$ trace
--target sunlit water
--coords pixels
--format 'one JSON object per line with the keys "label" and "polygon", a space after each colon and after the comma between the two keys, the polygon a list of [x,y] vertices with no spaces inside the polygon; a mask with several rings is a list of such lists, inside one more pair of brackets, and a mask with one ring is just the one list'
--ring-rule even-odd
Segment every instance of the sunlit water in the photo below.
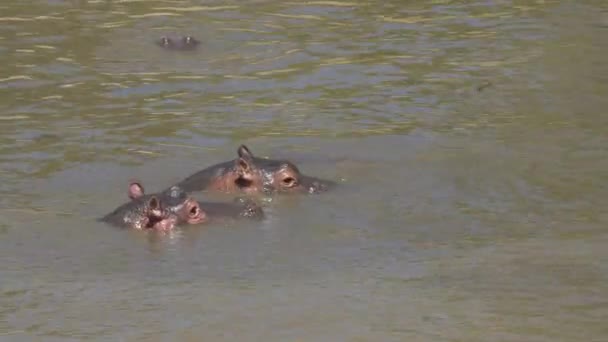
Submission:
{"label": "sunlit water", "polygon": [[[204,1],[18,1],[0,4],[0,283],[0,340],[264,341],[608,341],[608,213],[608,99],[608,5],[602,1],[439,1]],[[126,200],[126,184],[131,177],[141,179],[149,191],[159,190],[207,166],[234,157],[240,143],[246,143],[256,155],[291,159],[305,173],[338,181],[341,185],[333,192],[317,196],[279,196],[261,199],[268,217],[262,222],[235,222],[185,229],[166,236],[119,230],[94,221]],[[164,34],[191,34],[203,43],[195,52],[163,51],[153,41]]]}

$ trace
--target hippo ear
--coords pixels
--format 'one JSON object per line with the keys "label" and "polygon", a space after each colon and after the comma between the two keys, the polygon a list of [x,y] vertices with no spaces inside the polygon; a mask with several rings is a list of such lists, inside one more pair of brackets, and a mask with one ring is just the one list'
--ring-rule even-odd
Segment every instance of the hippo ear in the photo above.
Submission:
{"label": "hippo ear", "polygon": [[129,187],[128,194],[129,198],[134,199],[144,196],[145,192],[143,186],[140,182],[136,181],[131,181],[129,185]]}
{"label": "hippo ear", "polygon": [[150,210],[156,210],[160,208],[160,202],[156,196],[152,196],[148,201],[148,205]]}
{"label": "hippo ear", "polygon": [[239,157],[245,159],[251,160],[253,159],[253,155],[246,145],[240,145],[237,152]]}
{"label": "hippo ear", "polygon": [[247,158],[239,157],[235,162],[235,169],[241,173],[247,173],[251,172],[252,168],[251,160]]}

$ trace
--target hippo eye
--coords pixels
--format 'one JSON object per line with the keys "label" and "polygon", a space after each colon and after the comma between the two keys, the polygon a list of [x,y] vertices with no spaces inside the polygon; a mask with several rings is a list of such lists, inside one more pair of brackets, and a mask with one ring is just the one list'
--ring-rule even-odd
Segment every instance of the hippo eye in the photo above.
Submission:
{"label": "hippo eye", "polygon": [[198,206],[194,206],[190,209],[189,214],[191,217],[195,217],[198,214],[199,210]]}
{"label": "hippo eye", "polygon": [[291,177],[287,177],[282,180],[282,184],[287,187],[293,187],[296,183],[296,182],[295,178]]}

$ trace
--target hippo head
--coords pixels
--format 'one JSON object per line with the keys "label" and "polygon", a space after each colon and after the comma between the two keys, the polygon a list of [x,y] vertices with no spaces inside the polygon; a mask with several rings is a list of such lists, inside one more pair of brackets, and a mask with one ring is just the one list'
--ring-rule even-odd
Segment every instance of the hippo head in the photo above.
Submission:
{"label": "hippo head", "polygon": [[280,160],[259,158],[255,157],[252,153],[245,145],[241,145],[238,149],[238,158],[236,161],[236,169],[241,171],[242,176],[236,180],[244,191],[259,191],[267,193],[275,192],[292,193],[307,193],[314,194],[324,192],[334,185],[334,182],[304,175],[299,170],[296,165],[286,160]]}
{"label": "hippo head", "polygon": [[[206,214],[201,208],[199,203],[180,188],[175,185],[162,193],[153,195],[154,198],[159,198],[162,202],[163,206],[162,211],[164,215],[168,217],[175,225],[182,224],[196,224],[205,222],[207,219]],[[145,195],[145,191],[141,182],[136,181],[132,181],[129,186],[128,196],[134,200],[141,198]]]}
{"label": "hippo head", "polygon": [[194,50],[198,46],[199,42],[198,40],[191,36],[185,36],[176,38],[172,37],[164,36],[157,41],[157,44],[163,48],[170,50]]}

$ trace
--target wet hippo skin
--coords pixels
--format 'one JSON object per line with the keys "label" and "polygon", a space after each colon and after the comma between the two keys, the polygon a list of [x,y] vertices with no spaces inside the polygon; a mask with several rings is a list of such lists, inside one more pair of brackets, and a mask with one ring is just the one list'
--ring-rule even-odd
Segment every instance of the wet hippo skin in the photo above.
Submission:
{"label": "wet hippo skin", "polygon": [[227,193],[266,193],[266,194],[279,192],[288,193],[319,193],[324,192],[334,186],[336,182],[320,179],[302,174],[296,165],[287,160],[267,159],[255,157],[246,145],[242,145],[238,148],[236,159],[216,164],[193,174],[176,184],[178,186],[188,192],[203,191],[217,191]]}
{"label": "wet hippo skin", "polygon": [[[186,222],[191,224],[228,219],[235,219],[244,218],[260,220],[266,217],[262,208],[254,200],[237,197],[231,202],[218,202],[196,201],[188,195],[188,193],[178,186],[173,186],[161,193],[158,197],[162,199],[164,204],[170,212],[183,215],[188,214],[193,207],[192,201],[195,201],[196,207],[204,218],[204,221],[198,222]],[[132,181],[129,187],[129,197],[136,201],[146,196],[142,183],[137,181]],[[184,210],[183,205],[190,205]]]}

